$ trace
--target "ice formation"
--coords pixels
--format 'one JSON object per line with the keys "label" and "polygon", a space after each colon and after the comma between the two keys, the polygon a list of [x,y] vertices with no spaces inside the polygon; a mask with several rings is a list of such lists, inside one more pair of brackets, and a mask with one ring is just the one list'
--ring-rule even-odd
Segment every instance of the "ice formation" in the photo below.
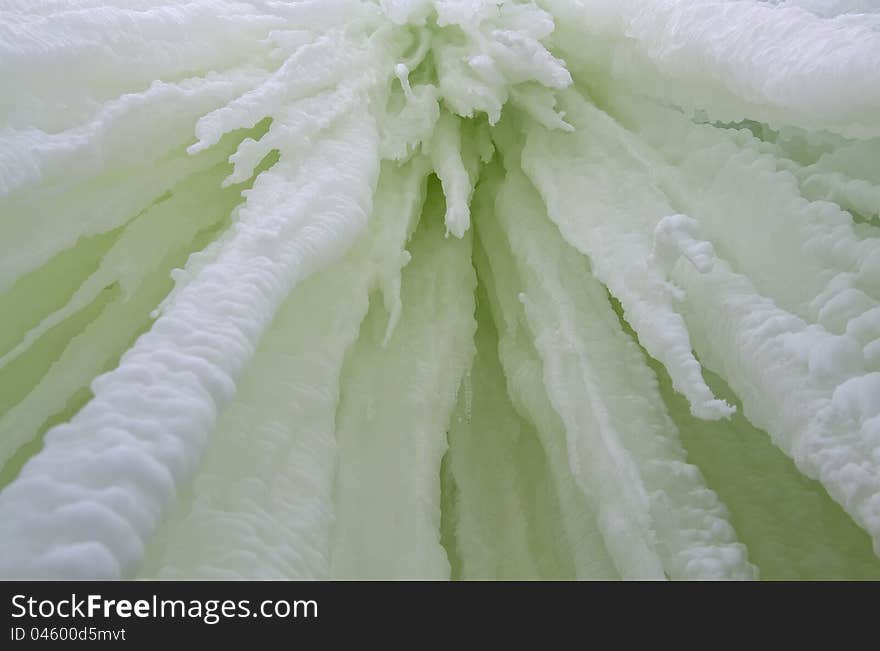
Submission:
{"label": "ice formation", "polygon": [[191,0],[4,0],[0,5],[0,558],[2,577],[117,578],[880,578],[880,4],[872,0]]}

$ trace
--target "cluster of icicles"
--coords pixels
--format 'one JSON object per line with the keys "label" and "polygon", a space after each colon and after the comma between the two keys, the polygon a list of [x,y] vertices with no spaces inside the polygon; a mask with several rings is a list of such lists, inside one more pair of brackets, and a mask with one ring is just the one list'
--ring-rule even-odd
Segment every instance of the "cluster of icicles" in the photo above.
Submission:
{"label": "cluster of icicles", "polygon": [[0,12],[0,576],[79,578],[507,578],[650,579],[880,577],[880,353],[880,8],[876,2],[709,0],[191,0],[5,0]]}

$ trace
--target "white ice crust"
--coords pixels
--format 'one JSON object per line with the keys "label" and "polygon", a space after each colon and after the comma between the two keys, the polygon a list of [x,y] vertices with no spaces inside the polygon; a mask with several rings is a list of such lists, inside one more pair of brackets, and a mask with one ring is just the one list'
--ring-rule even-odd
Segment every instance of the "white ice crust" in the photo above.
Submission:
{"label": "white ice crust", "polygon": [[[505,431],[533,432],[562,541],[572,574],[579,578],[755,578],[758,574],[718,492],[689,459],[658,386],[657,370],[687,402],[691,417],[728,428],[731,418],[748,419],[830,495],[880,549],[880,8],[872,1],[632,0],[193,0],[7,0],[0,10],[0,302],[27,306],[0,334],[0,383],[23,383],[0,396],[0,464],[13,469],[0,490],[0,576],[7,578],[436,578],[501,571],[489,550],[479,505],[493,502],[510,517],[510,556],[531,573],[542,566],[526,544],[528,527],[550,516],[509,493],[520,479],[510,469],[480,474],[491,455],[467,437],[487,436],[510,463],[526,463]],[[68,291],[40,284],[77,255],[82,278]],[[471,364],[476,377],[496,384],[471,420]],[[440,538],[446,517],[458,517],[458,561]],[[444,472],[462,489],[455,511],[443,510]],[[485,327],[476,314],[493,321],[490,359],[473,344]],[[722,399],[709,385],[707,369],[736,394]]]}

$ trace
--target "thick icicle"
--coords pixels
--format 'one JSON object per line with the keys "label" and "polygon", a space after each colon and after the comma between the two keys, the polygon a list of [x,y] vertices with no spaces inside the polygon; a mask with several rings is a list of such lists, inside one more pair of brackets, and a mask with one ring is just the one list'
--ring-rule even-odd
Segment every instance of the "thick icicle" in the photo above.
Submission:
{"label": "thick icicle", "polygon": [[566,579],[575,577],[573,561],[552,476],[541,444],[533,426],[517,414],[508,396],[506,383],[498,356],[498,341],[484,284],[480,285],[477,300],[476,356],[472,370],[464,379],[450,426],[448,461],[454,501],[453,516],[449,526],[453,528],[454,555],[460,562],[459,572],[452,577],[463,579]]}
{"label": "thick icicle", "polygon": [[475,257],[480,279],[487,287],[492,313],[499,330],[499,356],[507,381],[508,393],[519,415],[533,424],[545,453],[552,482],[560,507],[561,525],[565,535],[565,544],[570,550],[576,578],[583,580],[620,578],[598,527],[596,506],[578,486],[570,467],[566,430],[548,397],[543,378],[543,366],[534,345],[534,338],[527,323],[523,306],[518,297],[521,288],[517,270],[509,247],[494,218],[494,199],[498,183],[483,183],[478,187],[475,199],[475,212],[477,216],[478,247]]}
{"label": "thick icicle", "polygon": [[732,412],[730,406],[715,398],[703,380],[699,364],[692,354],[687,328],[674,303],[679,294],[669,283],[664,268],[653,254],[654,234],[662,219],[677,213],[654,187],[649,173],[609,126],[611,120],[574,91],[569,91],[562,97],[567,119],[579,129],[575,134],[548,132],[538,125],[529,126],[522,166],[541,193],[551,217],[568,241],[590,258],[593,273],[622,303],[626,317],[636,331],[643,346],[668,369],[676,389],[689,399],[694,416],[710,419],[724,418]]}
{"label": "thick icicle", "polygon": [[380,303],[374,301],[359,338],[344,366],[336,428],[339,458],[335,498],[337,517],[334,530],[331,572],[336,578],[449,578],[451,568],[440,542],[440,466],[447,447],[446,432],[460,383],[470,367],[473,353],[475,275],[470,263],[471,237],[443,240],[442,198],[435,182],[411,246],[413,260],[404,270],[401,293],[403,309],[396,330],[386,346],[382,347],[387,317]]}
{"label": "thick icicle", "polygon": [[[330,534],[334,518],[333,489],[336,460],[335,417],[343,356],[356,337],[368,307],[370,291],[400,273],[400,262],[408,236],[418,218],[424,198],[425,162],[422,158],[401,169],[394,165],[383,166],[368,230],[342,262],[308,279],[295,289],[268,330],[238,388],[235,399],[223,413],[212,436],[213,441],[192,488],[192,492],[153,542],[146,573],[164,578],[227,578],[314,579],[329,578]],[[326,296],[335,296],[334,304],[327,304]]]}
{"label": "thick icicle", "polygon": [[[297,281],[341,255],[365,225],[377,176],[378,137],[370,115],[359,115],[318,143],[296,171],[282,161],[259,177],[237,222],[213,261],[182,289],[149,331],[125,355],[117,369],[93,381],[94,399],[69,422],[47,433],[45,449],[27,464],[18,478],[0,494],[0,534],[8,543],[0,567],[5,576],[119,577],[134,574],[143,555],[144,545],[199,460],[218,412],[233,396],[237,379],[282,300]],[[285,202],[269,208],[280,192],[290,193]]]}
{"label": "thick icicle", "polygon": [[[549,223],[541,221],[542,205],[516,167],[515,151],[506,153],[507,176],[496,201],[496,212],[522,274],[525,311],[544,364],[544,377],[550,399],[566,426],[571,468],[580,487],[598,502],[600,526],[616,565],[624,577],[751,577],[753,572],[716,496],[706,489],[697,469],[687,465],[674,428],[657,394],[656,382],[633,343],[623,334],[601,286],[572,280],[586,277],[586,262],[563,242]],[[701,533],[682,535],[685,530]]]}

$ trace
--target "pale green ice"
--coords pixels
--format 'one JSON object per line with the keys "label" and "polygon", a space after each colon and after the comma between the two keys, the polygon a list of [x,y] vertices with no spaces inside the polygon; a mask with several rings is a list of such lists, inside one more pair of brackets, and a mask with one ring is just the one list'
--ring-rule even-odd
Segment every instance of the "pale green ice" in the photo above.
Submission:
{"label": "pale green ice", "polygon": [[209,0],[167,5],[157,0],[12,0],[0,14],[0,281],[0,576],[5,578],[498,579],[880,579],[880,71],[880,7],[870,2],[713,0],[308,0],[251,4]]}

